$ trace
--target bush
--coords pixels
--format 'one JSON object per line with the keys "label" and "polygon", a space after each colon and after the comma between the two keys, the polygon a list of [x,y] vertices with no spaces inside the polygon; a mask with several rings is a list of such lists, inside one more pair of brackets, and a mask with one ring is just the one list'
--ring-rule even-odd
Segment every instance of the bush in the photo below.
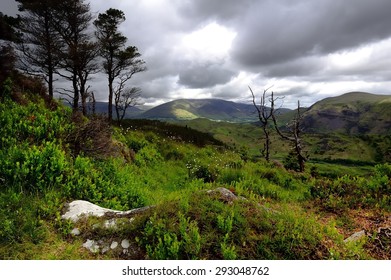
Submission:
{"label": "bush", "polygon": [[0,192],[0,243],[9,245],[14,243],[29,242],[36,244],[42,241],[45,237],[46,232],[43,226],[43,222],[38,214],[36,210],[39,206],[39,200],[30,196],[12,191],[7,191],[3,192]]}
{"label": "bush", "polygon": [[136,153],[134,161],[136,165],[140,167],[145,166],[153,166],[162,161],[164,159],[153,145],[149,145],[144,147]]}
{"label": "bush", "polygon": [[114,150],[112,143],[112,131],[110,125],[104,116],[93,116],[92,118],[88,119],[82,116],[81,113],[74,113],[73,118],[72,116],[74,126],[73,130],[67,135],[66,140],[73,153],[74,157],[76,157],[81,154],[96,158],[105,158],[111,156]]}
{"label": "bush", "polygon": [[198,259],[201,251],[201,237],[196,221],[190,221],[190,218],[184,216],[183,214],[179,213],[177,217],[178,228],[175,232],[171,231],[169,225],[167,225],[168,220],[166,219],[159,218],[155,215],[149,219],[145,226],[142,239],[139,239],[141,245],[145,246],[149,258],[160,260],[187,259]]}

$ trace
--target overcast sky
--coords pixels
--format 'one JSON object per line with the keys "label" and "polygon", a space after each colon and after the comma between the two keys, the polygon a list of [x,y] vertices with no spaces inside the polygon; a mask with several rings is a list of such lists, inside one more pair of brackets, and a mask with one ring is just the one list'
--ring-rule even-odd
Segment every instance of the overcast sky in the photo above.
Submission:
{"label": "overcast sky", "polygon": [[[141,87],[144,100],[147,104],[157,104],[179,98],[219,98],[248,103],[251,99],[249,85],[257,94],[270,87],[276,94],[285,96],[284,107],[294,107],[298,99],[304,107],[326,97],[339,95],[351,91],[366,91],[379,94],[391,94],[391,0],[385,0],[230,0],[90,0],[91,9],[94,14],[103,13],[109,8],[116,8],[124,11],[127,19],[121,26],[121,30],[129,39],[128,43],[138,47],[148,68],[147,72],[137,74],[132,78],[131,85]],[[106,95],[107,87],[103,77],[91,81],[93,90],[102,97]],[[16,12],[16,5],[13,0],[0,0],[0,9],[3,13]]]}

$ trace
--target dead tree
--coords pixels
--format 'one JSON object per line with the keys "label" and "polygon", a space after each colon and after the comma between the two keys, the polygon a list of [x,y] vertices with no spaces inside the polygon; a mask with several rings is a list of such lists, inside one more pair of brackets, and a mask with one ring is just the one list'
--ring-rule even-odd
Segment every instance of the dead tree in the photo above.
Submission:
{"label": "dead tree", "polygon": [[[272,92],[268,101],[267,99],[267,93],[268,89],[264,90],[263,94],[260,100],[259,104],[257,104],[254,92],[252,90],[250,86],[249,88],[252,95],[252,102],[257,111],[258,118],[262,126],[263,132],[265,136],[265,140],[264,147],[262,151],[262,154],[267,161],[271,160],[270,159],[270,147],[271,143],[270,134],[271,133],[269,124],[274,114],[274,103],[276,99],[274,97],[274,93]],[[267,100],[271,105],[269,109],[266,105]]]}
{"label": "dead tree", "polygon": [[123,87],[126,85],[124,83],[120,83],[116,89],[114,91],[114,99],[116,114],[118,125],[120,125],[126,114],[127,109],[131,107],[133,107],[139,104],[140,95],[141,93],[141,89],[137,87],[127,88]]}
{"label": "dead tree", "polygon": [[[281,138],[291,142],[293,146],[293,150],[296,156],[299,167],[300,172],[304,172],[305,168],[305,162],[307,161],[307,157],[304,155],[303,151],[301,135],[302,129],[301,124],[302,116],[300,110],[300,102],[298,101],[297,113],[291,123],[287,125],[290,130],[290,135],[284,134],[280,129],[277,123],[276,117],[273,112],[272,117],[275,129]],[[275,100],[271,99],[271,107],[274,108],[274,101]]]}

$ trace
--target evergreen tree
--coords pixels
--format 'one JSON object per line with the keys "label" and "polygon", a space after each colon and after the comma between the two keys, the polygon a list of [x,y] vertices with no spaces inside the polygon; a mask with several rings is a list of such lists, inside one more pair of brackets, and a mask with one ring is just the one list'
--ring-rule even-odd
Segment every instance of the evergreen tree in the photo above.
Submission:
{"label": "evergreen tree", "polygon": [[87,82],[90,78],[90,75],[96,73],[98,68],[96,63],[97,53],[97,46],[92,40],[92,34],[89,32],[92,21],[92,16],[90,10],[90,5],[86,4],[84,0],[64,0],[56,4],[55,13],[55,18],[54,25],[61,38],[61,41],[64,46],[61,50],[60,57],[60,64],[61,71],[57,71],[60,76],[72,82],[72,90],[63,89],[63,93],[73,99],[73,109],[78,110],[80,99],[81,99],[83,113],[87,114],[86,101],[89,96]]}
{"label": "evergreen tree", "polygon": [[53,97],[54,90],[53,86],[55,73],[59,66],[59,60],[58,53],[63,47],[60,37],[54,26],[54,10],[58,3],[53,0],[15,0],[19,3],[19,9],[21,13],[19,28],[22,36],[19,47],[23,54],[19,60],[21,69],[30,74],[42,76],[45,80],[48,86],[48,90],[49,96]]}
{"label": "evergreen tree", "polygon": [[[102,67],[108,78],[108,86],[109,90],[108,103],[108,118],[111,122],[113,113],[112,110],[114,95],[121,97],[124,83],[130,79],[136,73],[146,70],[144,61],[139,58],[141,55],[136,47],[132,46],[125,47],[127,39],[118,29],[120,24],[124,22],[126,18],[122,11],[115,9],[108,9],[104,14],[99,14],[97,19],[94,23],[96,30],[95,34],[98,40],[100,55],[103,59]],[[115,87],[114,82],[117,77],[119,81],[117,89]]]}

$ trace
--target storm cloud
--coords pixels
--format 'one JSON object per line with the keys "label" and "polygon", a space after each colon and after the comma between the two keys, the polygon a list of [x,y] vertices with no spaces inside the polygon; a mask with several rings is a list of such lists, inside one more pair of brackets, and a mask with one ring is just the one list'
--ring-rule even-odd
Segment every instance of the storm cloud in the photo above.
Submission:
{"label": "storm cloud", "polygon": [[[102,13],[111,7],[123,10],[127,19],[120,29],[127,36],[129,44],[137,46],[147,64],[148,71],[135,75],[130,86],[137,86],[142,88],[145,103],[155,104],[178,98],[221,98],[235,101],[250,102],[249,85],[258,93],[271,86],[276,94],[285,95],[285,106],[292,107],[301,99],[301,103],[310,105],[321,98],[338,95],[350,91],[367,91],[379,94],[391,94],[391,59],[389,55],[391,48],[391,0],[346,0],[342,1],[326,0],[147,0],[133,1],[91,0],[91,9],[94,14]],[[107,85],[100,77],[91,81],[93,89],[103,101],[107,94]],[[8,11],[13,0],[3,0],[0,5],[2,11]]]}

